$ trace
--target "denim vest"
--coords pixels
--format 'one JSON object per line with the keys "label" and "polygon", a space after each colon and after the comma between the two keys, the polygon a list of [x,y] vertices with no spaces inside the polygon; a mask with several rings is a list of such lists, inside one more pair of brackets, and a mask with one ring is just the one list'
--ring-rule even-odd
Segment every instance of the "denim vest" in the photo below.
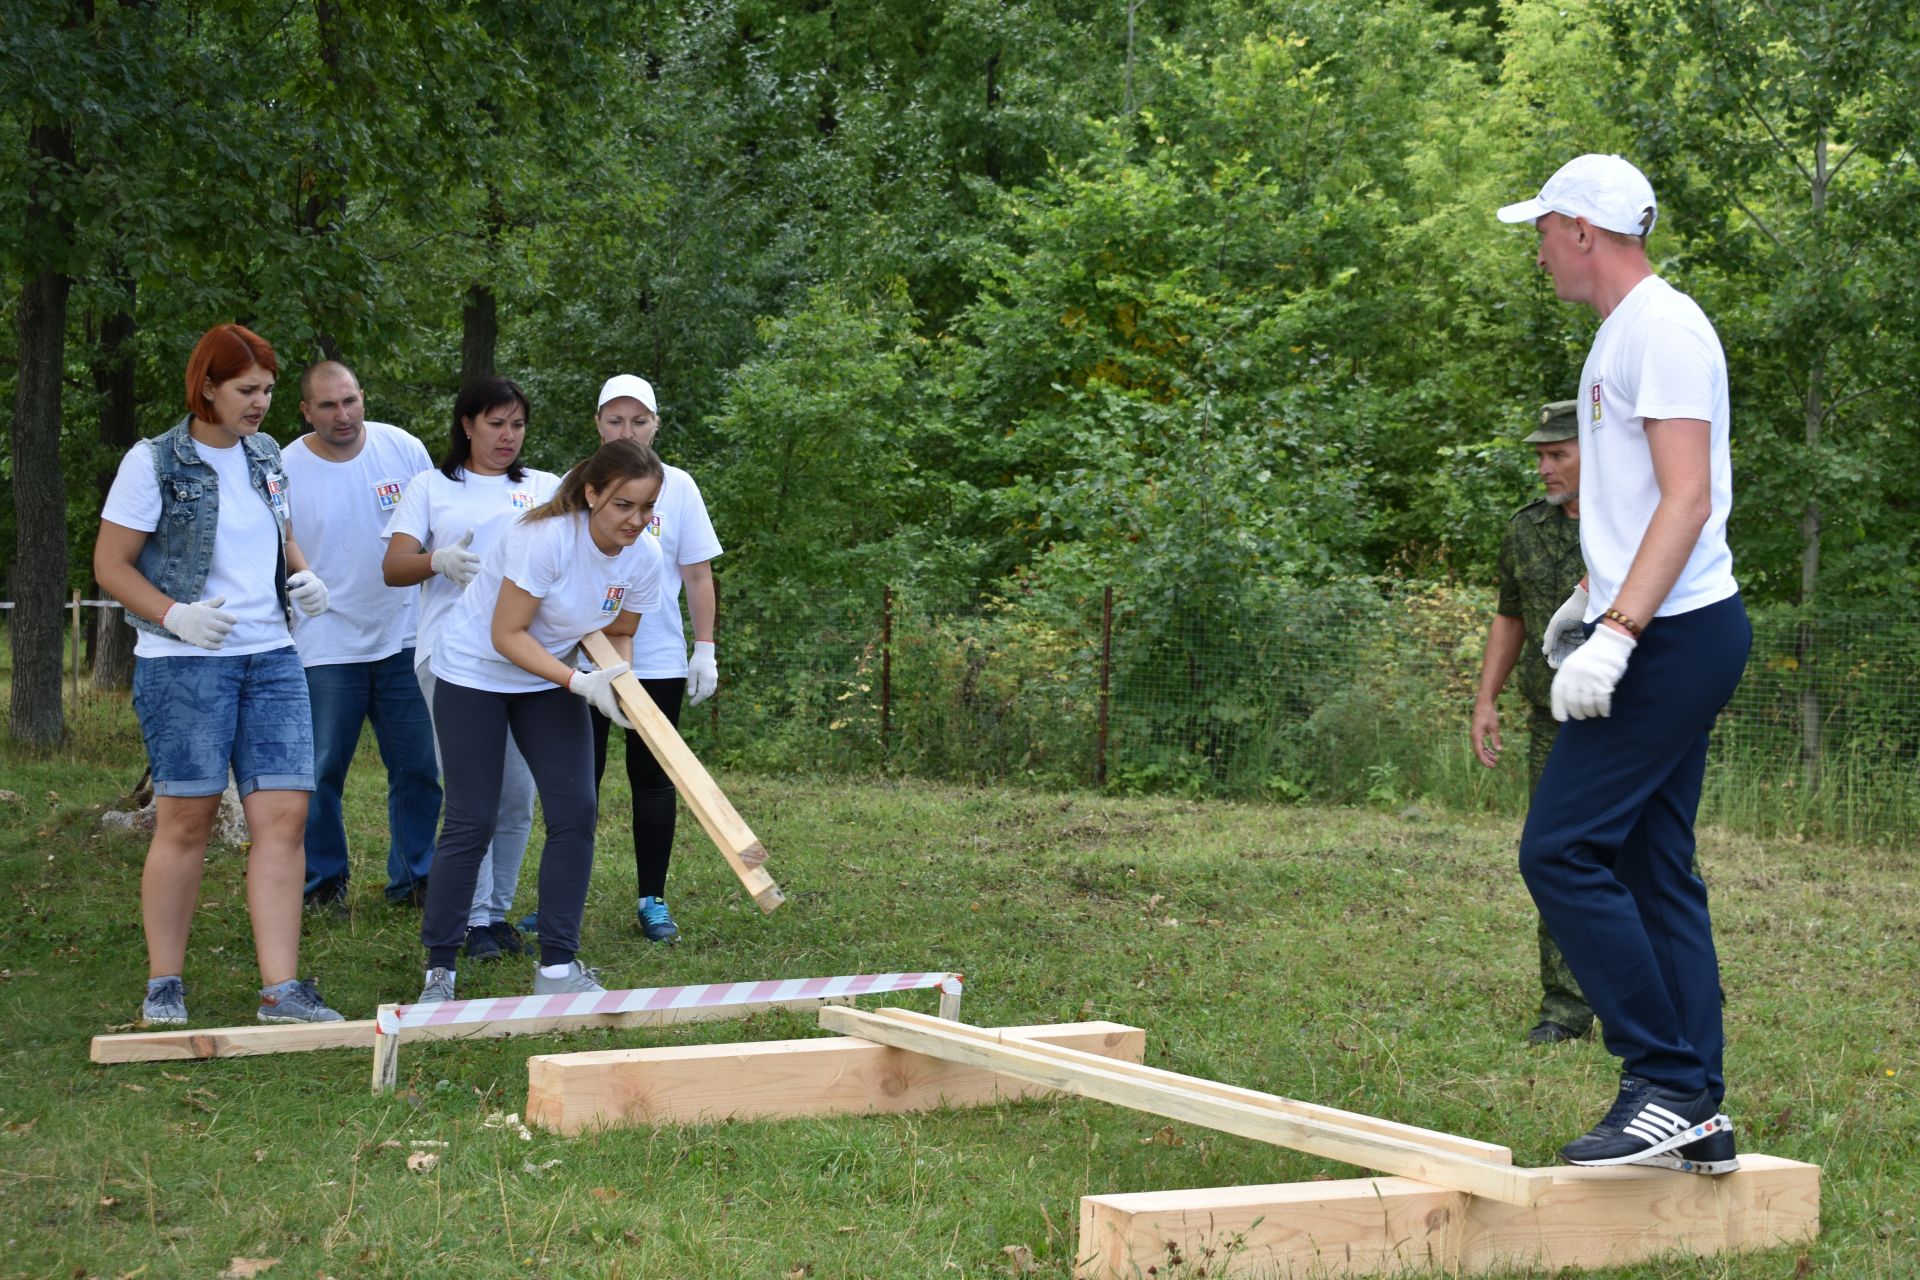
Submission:
{"label": "denim vest", "polygon": [[[189,432],[191,417],[185,417],[169,432],[148,442],[153,456],[162,509],[155,530],[149,534],[136,560],[137,568],[157,589],[178,602],[199,600],[211,568],[218,525],[219,494],[216,474],[199,456]],[[279,539],[276,579],[280,606],[288,611],[286,548],[288,529],[287,483],[276,442],[260,432],[241,439],[252,487],[274,513]],[[144,632],[173,637],[164,627],[125,611],[127,623]]]}

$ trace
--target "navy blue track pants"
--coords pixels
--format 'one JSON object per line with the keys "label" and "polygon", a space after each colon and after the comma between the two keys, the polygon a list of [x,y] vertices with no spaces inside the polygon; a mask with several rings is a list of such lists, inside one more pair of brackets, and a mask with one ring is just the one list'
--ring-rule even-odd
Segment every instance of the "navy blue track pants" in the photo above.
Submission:
{"label": "navy blue track pants", "polygon": [[1534,901],[1604,1029],[1605,1042],[1627,1073],[1684,1094],[1708,1089],[1717,1104],[1724,1095],[1721,989],[1705,886],[1694,867],[1694,822],[1700,799],[1711,727],[1742,677],[1753,635],[1739,595],[1686,614],[1658,618],[1646,628],[1612,697],[1611,716],[1563,724],[1532,801],[1521,842],[1520,868]]}

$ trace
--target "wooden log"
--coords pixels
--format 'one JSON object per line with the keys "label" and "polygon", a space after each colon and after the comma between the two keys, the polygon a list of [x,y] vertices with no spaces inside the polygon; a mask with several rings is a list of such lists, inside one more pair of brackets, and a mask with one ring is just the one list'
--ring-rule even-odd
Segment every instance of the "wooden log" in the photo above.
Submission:
{"label": "wooden log", "polygon": [[892,1020],[949,1029],[972,1037],[1002,1043],[1015,1043],[1067,1063],[1100,1067],[1136,1079],[1188,1088],[1211,1096],[1244,1102],[1283,1114],[1321,1120],[1499,1164],[1512,1165],[1511,1149],[1498,1145],[1261,1092],[1139,1064],[1124,1064],[1001,1030],[937,1020],[911,1010],[887,1007],[873,1012]]}
{"label": "wooden log", "polygon": [[[848,1036],[718,1045],[679,1046],[538,1056],[530,1058],[527,1123],[565,1134],[620,1127],[828,1115],[891,1114],[962,1105],[989,1104],[1047,1093],[1045,1089],[1009,1080],[993,1073]],[[1143,1031],[1111,1022],[1085,1022],[1012,1029],[1041,1040],[1135,1062],[1145,1051]]]}
{"label": "wooden log", "polygon": [[1082,1198],[1076,1276],[1084,1280],[1134,1280],[1156,1266],[1161,1274],[1254,1275],[1279,1280],[1321,1280],[1418,1274],[1473,1275],[1509,1270],[1542,1275],[1570,1267],[1618,1267],[1670,1255],[1702,1256],[1804,1243],[1819,1234],[1819,1167],[1763,1155],[1742,1155],[1739,1172],[1713,1177],[1649,1168],[1554,1168],[1552,1193],[1530,1208],[1521,1208],[1399,1177],[1089,1196]]}
{"label": "wooden log", "polygon": [[[764,847],[636,678],[629,673],[614,680],[613,688],[626,715],[744,887],[763,913],[770,913],[785,901],[781,890],[761,865],[768,857]],[[598,631],[583,638],[582,647],[589,659],[603,669],[621,662],[610,641]]]}
{"label": "wooden log", "polygon": [[1017,1079],[1341,1161],[1519,1205],[1530,1205],[1546,1194],[1552,1180],[1550,1171],[1520,1169],[1374,1132],[1213,1095],[1182,1084],[1137,1079],[1115,1070],[1068,1062],[1009,1043],[986,1043],[945,1027],[911,1025],[858,1009],[821,1009],[819,1022],[827,1029],[1006,1074]]}

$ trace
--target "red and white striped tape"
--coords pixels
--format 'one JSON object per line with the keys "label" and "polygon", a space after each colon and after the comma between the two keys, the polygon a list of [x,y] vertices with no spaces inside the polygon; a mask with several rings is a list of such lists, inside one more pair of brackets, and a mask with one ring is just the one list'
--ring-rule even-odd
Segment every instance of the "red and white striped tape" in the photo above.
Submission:
{"label": "red and white striped tape", "polygon": [[604,1014],[707,1007],[811,998],[821,999],[938,987],[949,995],[961,995],[962,976],[957,973],[897,973],[678,986],[583,993],[491,998],[393,1006],[379,1010],[377,1033],[393,1035],[406,1028],[572,1015]]}

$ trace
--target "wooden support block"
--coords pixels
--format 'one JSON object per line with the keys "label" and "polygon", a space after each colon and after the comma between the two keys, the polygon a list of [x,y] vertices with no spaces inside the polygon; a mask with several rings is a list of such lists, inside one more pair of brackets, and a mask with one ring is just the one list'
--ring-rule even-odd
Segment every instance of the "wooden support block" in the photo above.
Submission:
{"label": "wooden support block", "polygon": [[[785,901],[781,890],[762,866],[768,853],[678,733],[631,673],[618,677],[612,685],[625,714],[762,913],[770,913]],[[618,665],[620,660],[609,639],[595,631],[580,642],[589,660],[602,669]]]}
{"label": "wooden support block", "polygon": [[910,1010],[884,1007],[873,1012],[892,1020],[944,1028],[979,1039],[1003,1043],[1015,1043],[1065,1062],[1098,1067],[1140,1080],[1183,1087],[1213,1096],[1247,1103],[1283,1114],[1327,1121],[1350,1128],[1380,1134],[1445,1151],[1452,1151],[1497,1164],[1513,1164],[1510,1148],[1333,1108],[1327,1107],[1138,1064],[1121,1064],[1073,1049],[1019,1036],[1010,1031],[950,1024]]}
{"label": "wooden support block", "polygon": [[[995,1074],[848,1036],[736,1044],[679,1046],[538,1056],[530,1058],[527,1123],[569,1135],[602,1128],[826,1115],[904,1113],[951,1105],[990,1104],[1048,1092]],[[1098,1021],[1010,1029],[1045,1041],[1136,1062],[1144,1052],[1144,1032],[1133,1027]]]}
{"label": "wooden support block", "polygon": [[1649,1168],[1554,1168],[1552,1193],[1524,1209],[1399,1177],[1094,1196],[1082,1198],[1076,1276],[1086,1280],[1133,1280],[1155,1266],[1165,1274],[1187,1274],[1171,1265],[1175,1253],[1212,1276],[1253,1275],[1279,1280],[1341,1280],[1348,1277],[1403,1276],[1428,1270],[1447,1275],[1474,1275],[1500,1270],[1552,1273],[1564,1267],[1619,1267],[1668,1255],[1704,1256],[1808,1242],[1819,1230],[1819,1167],[1763,1155],[1742,1155],[1739,1172],[1713,1177]]}
{"label": "wooden support block", "polygon": [[1137,1079],[1112,1069],[1068,1062],[1010,1043],[987,1043],[945,1026],[914,1025],[853,1008],[821,1009],[820,1022],[827,1029],[1001,1073],[1017,1079],[1250,1138],[1519,1205],[1530,1205],[1546,1194],[1553,1180],[1550,1171],[1522,1169],[1312,1117],[1291,1114],[1237,1099],[1219,1097],[1184,1084]]}

